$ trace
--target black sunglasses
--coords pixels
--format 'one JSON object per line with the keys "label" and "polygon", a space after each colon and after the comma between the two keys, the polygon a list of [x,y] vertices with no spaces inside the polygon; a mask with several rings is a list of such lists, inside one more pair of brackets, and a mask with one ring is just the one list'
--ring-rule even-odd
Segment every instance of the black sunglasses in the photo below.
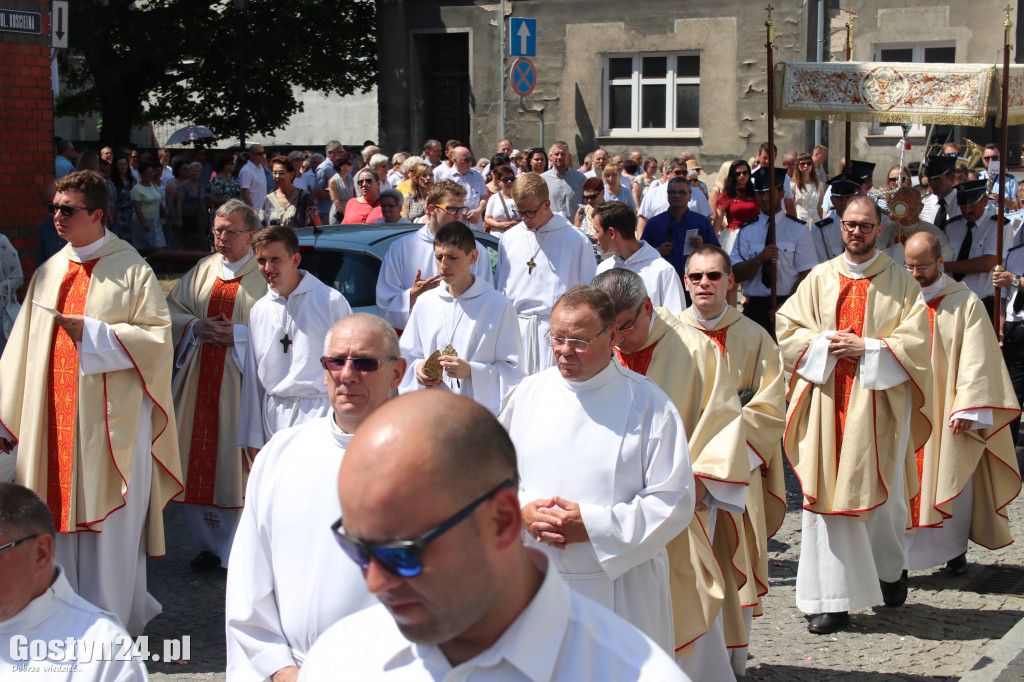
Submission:
{"label": "black sunglasses", "polygon": [[516,484],[513,479],[508,479],[417,539],[380,542],[367,542],[348,535],[342,530],[343,516],[331,525],[332,534],[345,554],[364,570],[368,570],[372,558],[378,562],[382,568],[395,575],[405,578],[416,577],[422,572],[423,568],[420,556],[428,545],[456,525],[468,517],[475,509],[504,488],[514,488]]}
{"label": "black sunglasses", "polygon": [[87,207],[83,207],[48,203],[45,206],[51,215],[59,210],[63,217],[70,218],[73,216],[75,211],[80,210],[90,212],[95,210]]}
{"label": "black sunglasses", "polygon": [[512,182],[515,180],[515,176],[508,176],[500,178],[501,182],[506,183]]}
{"label": "black sunglasses", "polygon": [[596,193],[592,194],[584,194],[583,197],[586,200],[593,200],[597,198],[601,195],[599,193]]}
{"label": "black sunglasses", "polygon": [[686,277],[688,277],[693,284],[699,284],[705,276],[712,282],[720,280],[725,273],[718,271],[710,271],[706,272],[695,272],[687,273]]}
{"label": "black sunglasses", "polygon": [[397,356],[391,356],[379,359],[375,358],[355,358],[324,356],[321,359],[321,365],[325,370],[333,372],[341,371],[347,363],[351,363],[354,369],[361,373],[369,373],[377,371],[381,363],[397,360]]}

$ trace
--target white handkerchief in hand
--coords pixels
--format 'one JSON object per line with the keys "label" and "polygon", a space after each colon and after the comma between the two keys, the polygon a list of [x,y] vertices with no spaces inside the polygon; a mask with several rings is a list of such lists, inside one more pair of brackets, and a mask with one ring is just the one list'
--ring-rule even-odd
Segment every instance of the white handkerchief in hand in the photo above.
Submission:
{"label": "white handkerchief in hand", "polygon": [[61,313],[57,309],[44,305],[34,300],[33,299],[32,304],[36,306],[43,311],[50,315],[55,316]]}

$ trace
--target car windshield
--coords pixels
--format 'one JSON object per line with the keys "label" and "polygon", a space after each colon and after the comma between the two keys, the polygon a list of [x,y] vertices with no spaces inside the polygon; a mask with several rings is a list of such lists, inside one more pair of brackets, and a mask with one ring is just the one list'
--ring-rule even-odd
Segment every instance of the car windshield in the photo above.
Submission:
{"label": "car windshield", "polygon": [[380,267],[380,261],[373,257],[365,254],[351,251],[302,251],[302,266],[322,281],[342,293],[352,308],[376,306],[375,294],[378,275]]}

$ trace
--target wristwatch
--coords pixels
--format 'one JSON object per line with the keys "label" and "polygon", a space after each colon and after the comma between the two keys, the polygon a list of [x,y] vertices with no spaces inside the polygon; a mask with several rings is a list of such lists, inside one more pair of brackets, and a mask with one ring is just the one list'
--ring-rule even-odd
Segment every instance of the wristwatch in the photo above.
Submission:
{"label": "wristwatch", "polygon": [[1021,277],[1015,275],[1012,280],[1010,285],[1014,288],[1019,288],[1020,283],[1021,281]]}

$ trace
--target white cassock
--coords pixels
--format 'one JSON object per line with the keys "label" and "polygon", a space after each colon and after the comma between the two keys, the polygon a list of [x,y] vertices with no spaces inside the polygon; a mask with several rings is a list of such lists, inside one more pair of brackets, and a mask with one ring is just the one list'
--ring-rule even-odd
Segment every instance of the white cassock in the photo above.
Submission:
{"label": "white cassock", "polygon": [[672,315],[679,315],[686,307],[683,285],[678,274],[672,266],[656,249],[645,242],[639,241],[642,247],[625,261],[616,254],[600,263],[597,268],[598,274],[614,268],[627,269],[641,276],[644,281],[648,294],[654,306],[666,308]]}
{"label": "white cassock", "polygon": [[523,349],[523,356],[520,365],[527,376],[552,366],[554,362],[550,344],[545,337],[549,329],[551,311],[558,298],[570,288],[578,284],[590,284],[596,272],[596,259],[592,243],[562,216],[554,215],[549,221],[535,231],[528,229],[524,223],[519,223],[504,233],[499,244],[496,289],[512,302],[519,320]]}
{"label": "white cassock", "polygon": [[[411,310],[410,291],[415,281],[417,271],[421,272],[421,280],[437,275],[434,247],[434,236],[428,223],[416,231],[397,240],[390,246],[383,260],[376,286],[376,299],[379,315],[397,329],[404,330],[407,325]],[[477,240],[478,259],[471,269],[474,276],[489,283],[494,282],[489,253],[486,247]]]}
{"label": "white cassock", "polygon": [[337,493],[338,472],[350,437],[337,426],[332,414],[277,433],[258,454],[248,480],[245,503],[230,556],[226,590],[227,681],[264,680],[285,666],[300,665],[315,640],[335,621],[379,602],[367,591],[361,569],[347,557],[331,536],[330,526],[342,515]]}
{"label": "white cassock", "polygon": [[[238,446],[260,448],[279,430],[328,414],[330,409],[323,369],[319,360],[323,353],[325,339],[335,322],[352,313],[351,308],[342,294],[323,283],[310,273],[300,270],[303,279],[286,300],[268,287],[268,293],[253,305],[249,318],[250,343],[247,348],[240,404]],[[291,342],[286,353],[281,342],[286,335]]]}
{"label": "white cassock", "polygon": [[[0,622],[0,668],[5,674],[0,677],[18,679],[19,675],[14,666],[30,666],[38,668],[38,672],[25,671],[20,673],[21,678],[59,682],[145,682],[149,679],[144,663],[136,656],[130,656],[131,639],[115,615],[102,610],[75,593],[67,581],[64,570],[57,564],[57,576],[48,589],[30,602],[17,614]],[[59,641],[66,646],[57,651],[46,650],[44,659],[25,660],[24,656],[29,654],[27,643],[34,640]],[[66,647],[67,638],[73,638],[75,648],[69,652]],[[43,672],[48,666],[55,666],[57,671]]]}
{"label": "white cassock", "polygon": [[[879,579],[889,582],[898,581],[905,561],[904,538],[908,510],[904,487],[904,466],[898,461],[886,503],[870,511],[867,522],[839,515],[821,515],[803,509],[801,547],[796,586],[796,605],[804,613],[820,613],[850,611],[878,604],[882,601]],[[909,380],[909,376],[886,345],[877,339],[865,338],[866,354],[858,359],[858,374],[860,385],[867,390],[885,390]],[[826,337],[837,333],[832,329],[817,335],[808,348],[797,369],[799,374],[813,383],[824,384],[835,367],[837,358],[828,354],[829,341]],[[910,435],[911,400],[906,400],[897,452],[905,452]],[[877,255],[862,264],[845,263],[856,279],[877,259]]]}
{"label": "white cassock", "polygon": [[505,395],[523,379],[520,368],[521,342],[517,318],[511,304],[486,281],[477,279],[457,300],[451,296],[447,287],[443,285],[424,293],[417,301],[401,339],[401,353],[409,363],[398,393],[405,393],[423,388],[416,379],[416,368],[436,350],[443,350],[448,344],[455,348],[459,357],[470,361],[471,377],[456,380],[445,375],[444,380],[437,388],[445,387],[458,394],[474,400],[496,414]]}
{"label": "white cassock", "polygon": [[572,589],[607,607],[630,622],[670,653],[675,650],[666,544],[685,529],[693,514],[696,494],[683,422],[667,395],[650,380],[613,362],[592,378],[576,382],[564,379],[556,367],[527,378],[509,395],[498,418],[507,429],[517,450],[521,483],[520,499],[523,504],[557,495],[578,504],[590,541],[572,544],[561,550],[541,543],[541,547]]}
{"label": "white cassock", "polygon": [[454,668],[437,645],[421,645],[408,642],[385,607],[379,604],[336,623],[318,640],[300,673],[300,682],[337,679],[340,660],[347,679],[368,680],[464,680],[501,682],[535,680],[550,682],[623,682],[683,682],[690,679],[648,638],[612,612],[570,591],[548,561],[531,549],[530,556],[544,574],[543,582],[529,603],[492,646]]}

